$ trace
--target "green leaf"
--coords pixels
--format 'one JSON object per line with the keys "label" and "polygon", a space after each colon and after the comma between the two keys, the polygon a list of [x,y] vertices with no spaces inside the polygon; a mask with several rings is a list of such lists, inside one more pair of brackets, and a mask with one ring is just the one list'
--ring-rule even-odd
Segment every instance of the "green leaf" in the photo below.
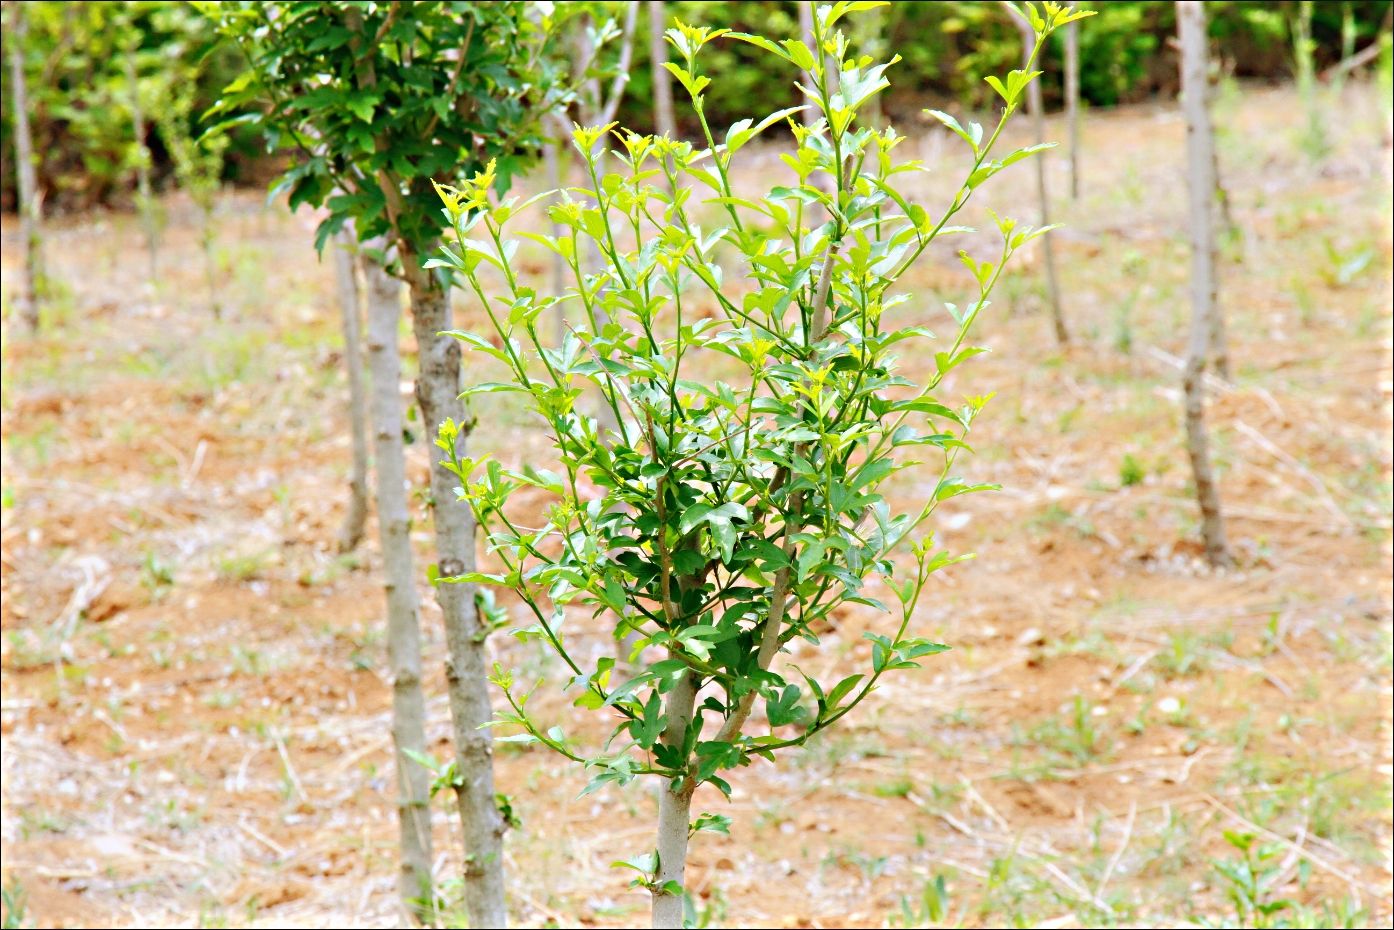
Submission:
{"label": "green leaf", "polygon": [[854,674],[841,680],[827,695],[827,706],[830,711],[836,709],[844,698],[863,680],[864,674]]}
{"label": "green leaf", "polygon": [[801,690],[796,684],[789,684],[782,690],[766,698],[766,715],[771,727],[779,727],[797,722],[802,716],[798,702],[801,695]]}
{"label": "green leaf", "polygon": [[732,822],[730,816],[707,813],[702,813],[691,825],[689,831],[690,835],[705,831],[729,835],[729,829]]}
{"label": "green leaf", "polygon": [[924,111],[939,121],[969,144],[976,155],[978,153],[982,135],[982,127],[976,123],[971,123],[972,131],[966,130],[955,117],[942,111],[930,109]]}

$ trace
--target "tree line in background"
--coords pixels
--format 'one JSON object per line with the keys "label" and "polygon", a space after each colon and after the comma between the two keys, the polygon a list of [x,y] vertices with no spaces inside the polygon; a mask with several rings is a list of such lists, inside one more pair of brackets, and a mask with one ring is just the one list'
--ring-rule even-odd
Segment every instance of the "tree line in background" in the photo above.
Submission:
{"label": "tree line in background", "polygon": [[[139,165],[148,163],[150,184],[161,190],[175,182],[179,142],[170,133],[202,130],[197,118],[244,67],[237,50],[188,4],[154,0],[102,3],[24,2],[26,24],[23,63],[28,82],[38,190],[49,212],[101,204],[131,204],[139,195]],[[894,48],[904,59],[895,67],[895,88],[881,105],[891,117],[913,116],[926,98],[978,108],[991,105],[982,77],[1015,66],[1022,52],[1018,30],[995,2],[955,0],[931,3],[895,2],[852,25],[851,44],[865,54]],[[1209,30],[1221,68],[1240,77],[1284,79],[1304,73],[1294,44],[1310,38],[1318,71],[1338,61],[1346,39],[1363,48],[1387,20],[1391,5],[1381,0],[1276,4],[1254,0],[1221,0],[1209,4]],[[1102,107],[1178,90],[1174,4],[1152,0],[1104,0],[1079,46],[1081,100]],[[713,51],[713,66],[729,79],[709,92],[708,115],[718,122],[735,121],[754,93],[780,107],[794,105],[793,92],[757,49],[725,47]],[[765,34],[790,34],[799,29],[797,3],[748,0],[679,0],[666,4],[671,15],[688,22]],[[617,116],[625,125],[654,130],[649,43],[635,43],[629,88],[618,104]],[[261,138],[244,126],[230,127],[222,180],[256,183],[271,176]],[[0,119],[0,206],[15,210],[18,180],[13,152],[13,117],[8,105]],[[1041,94],[1050,108],[1064,101],[1065,41],[1057,36],[1042,56]],[[164,87],[185,87],[190,104],[183,113],[166,112]],[[602,14],[623,21],[622,3],[601,1]],[[690,135],[698,128],[682,113],[676,128]],[[8,100],[12,78],[7,67],[3,85]]]}

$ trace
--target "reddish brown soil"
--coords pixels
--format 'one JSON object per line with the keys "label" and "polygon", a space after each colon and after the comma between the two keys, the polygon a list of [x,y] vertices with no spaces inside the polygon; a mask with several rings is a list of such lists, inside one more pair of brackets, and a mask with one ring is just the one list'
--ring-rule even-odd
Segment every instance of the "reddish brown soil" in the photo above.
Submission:
{"label": "reddish brown soil", "polygon": [[[1042,313],[1036,255],[1028,256],[976,336],[994,352],[961,370],[948,394],[998,392],[983,419],[967,474],[1005,487],[943,508],[940,542],[979,557],[938,577],[917,620],[921,630],[956,647],[920,672],[892,679],[837,731],[783,761],[737,773],[733,801],[703,795],[698,807],[734,816],[733,835],[695,841],[690,884],[716,924],[802,927],[885,926],[934,874],[948,876],[952,921],[975,925],[1173,925],[1233,918],[1213,861],[1235,858],[1222,831],[1259,829],[1280,848],[1273,895],[1313,908],[1358,900],[1361,926],[1391,922],[1391,347],[1389,163],[1373,88],[1350,87],[1331,156],[1313,164],[1291,142],[1299,104],[1290,92],[1257,91],[1227,105],[1226,179],[1244,235],[1223,270],[1236,383],[1217,386],[1209,412],[1238,569],[1215,573],[1202,564],[1180,433],[1177,368],[1187,310],[1180,122],[1165,108],[1090,115],[1084,200],[1063,206],[1062,283],[1077,344],[1057,351]],[[186,205],[173,199],[157,287],[150,282],[132,217],[91,216],[54,223],[47,254],[68,293],[37,340],[9,333],[4,349],[3,704],[3,874],[35,926],[381,926],[394,920],[394,833],[379,561],[374,543],[345,558],[333,552],[348,460],[341,358],[329,271],[309,247],[311,221],[237,195],[220,214],[222,321],[209,315]],[[524,821],[508,840],[512,908],[522,925],[642,924],[646,901],[610,863],[650,848],[653,798],[644,787],[577,798],[585,776],[543,752],[500,748],[499,779]],[[828,675],[867,663],[861,632],[882,620],[849,612],[835,618],[818,653],[800,645],[792,662]],[[943,315],[932,298],[961,299],[964,277],[946,250],[908,282],[932,327]],[[477,444],[508,458],[546,456],[544,438],[502,406]],[[432,735],[446,752],[440,618],[423,583]],[[942,191],[960,154],[941,133],[912,138],[936,169],[926,190]],[[981,203],[1031,217],[1031,172],[1020,171]],[[527,678],[550,671],[536,649],[499,635],[495,657]],[[582,737],[602,730],[543,688],[536,707]],[[437,817],[438,875],[458,874],[458,826]],[[12,218],[5,217],[5,289],[23,272]],[[609,648],[604,632],[577,619],[572,641],[582,650]],[[422,426],[413,422],[412,481],[425,483]],[[1340,263],[1370,250],[1369,266],[1340,281]],[[415,532],[425,564],[429,526],[419,501]],[[924,492],[908,479],[896,491],[908,503]],[[1063,159],[1053,160],[1051,183],[1064,190]]]}

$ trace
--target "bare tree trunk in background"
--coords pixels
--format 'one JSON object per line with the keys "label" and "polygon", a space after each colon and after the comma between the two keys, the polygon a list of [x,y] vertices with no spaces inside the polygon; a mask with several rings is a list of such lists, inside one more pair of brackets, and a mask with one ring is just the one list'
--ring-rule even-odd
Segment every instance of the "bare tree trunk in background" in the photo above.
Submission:
{"label": "bare tree trunk in background", "polygon": [[[1212,234],[1211,242],[1212,256],[1211,302],[1214,308],[1210,315],[1208,334],[1209,362],[1217,376],[1227,381],[1232,380],[1227,337],[1224,317],[1218,306],[1220,254],[1220,235]],[[1232,240],[1243,233],[1233,218],[1229,194],[1220,171],[1218,148],[1214,145],[1213,134],[1210,140],[1213,186],[1213,200],[1218,210],[1211,210],[1211,221],[1218,231],[1222,229],[1226,238]],[[1208,117],[1209,111],[1207,96],[1206,111]]]}
{"label": "bare tree trunk in background", "polygon": [[26,281],[19,302],[21,320],[31,333],[37,333],[40,323],[40,304],[47,285],[43,258],[41,221],[42,213],[35,168],[32,138],[29,121],[24,55],[27,33],[23,3],[12,3],[9,11],[12,18],[9,54],[11,73],[11,86],[9,90],[13,112],[19,211],[26,258]]}
{"label": "bare tree trunk in background", "polygon": [[[1069,141],[1070,190],[1072,200],[1079,200],[1080,115],[1079,110],[1080,94],[1079,23],[1073,22],[1065,25],[1065,91]],[[1071,9],[1076,4],[1070,2]]]}
{"label": "bare tree trunk in background", "polygon": [[[1053,235],[1048,233],[1041,238],[1047,286],[1047,293],[1055,336],[1060,347],[1067,345],[1070,340],[1061,305],[1053,245]],[[1028,110],[1033,119],[1035,143],[1045,142],[1045,116],[1040,80],[1034,80],[1027,87]],[[1046,173],[1046,152],[1041,152],[1033,157],[1036,169],[1040,219],[1039,225],[1043,227],[1050,224],[1049,196]],[[1028,22],[1012,9],[1012,17],[1021,34],[1023,45],[1023,66],[1025,68],[1035,42],[1035,32]]]}
{"label": "bare tree trunk in background", "polygon": [[[797,3],[798,11],[800,38],[812,51],[815,56],[822,55],[821,50],[816,47],[814,35],[815,31],[815,3],[808,0],[801,0]],[[819,173],[810,177],[810,181],[824,195],[831,196],[834,190],[833,179],[827,175]],[[810,127],[818,122],[819,118],[812,107],[804,111],[803,119],[804,125]],[[804,82],[810,89],[815,86],[814,76],[808,72],[804,72]],[[819,213],[811,212],[821,210],[821,206],[810,205],[811,216],[826,216],[825,212]],[[825,63],[828,57],[822,56]]]}
{"label": "bare tree trunk in background", "polygon": [[[819,52],[815,44],[814,3],[801,0],[797,3],[800,38],[811,49],[816,57]],[[812,74],[805,72],[805,82],[811,89],[814,85],[814,78]]]}
{"label": "bare tree trunk in background", "polygon": [[340,232],[335,253],[336,287],[343,329],[345,362],[349,391],[349,414],[352,448],[348,508],[338,538],[338,551],[346,553],[355,549],[363,536],[368,504],[368,446],[363,379],[363,363],[360,333],[362,311],[356,269],[357,243],[350,227]]}
{"label": "bare tree trunk in background", "polygon": [[[554,120],[544,120],[544,125],[553,124],[549,138],[544,147],[544,160],[548,186],[554,190],[560,189],[563,183],[561,170],[562,154],[565,144],[565,126],[561,117]],[[551,258],[551,285],[553,294],[559,297],[566,292],[567,263],[560,254],[553,252]],[[556,303],[553,308],[555,335],[555,345],[559,346],[564,342],[566,331],[566,315],[564,303]],[[561,223],[551,220],[551,235],[559,240],[563,234]]]}
{"label": "bare tree trunk in background", "polygon": [[204,274],[209,303],[214,319],[221,319],[222,307],[217,288],[216,263],[214,248],[213,209],[212,205],[200,208],[200,230],[199,239],[204,261]]}
{"label": "bare tree trunk in background", "polygon": [[149,278],[152,283],[156,280],[158,272],[158,227],[150,177],[150,154],[146,142],[147,130],[140,98],[139,80],[136,65],[136,48],[133,43],[127,50],[125,57],[125,68],[130,97],[132,120],[137,156],[136,170],[137,176],[137,196],[146,242]]}
{"label": "bare tree trunk in background", "polygon": [[[507,925],[502,848],[505,825],[496,800],[492,759],[491,707],[488,688],[487,629],[481,624],[473,584],[437,583],[436,596],[442,612],[447,644],[446,675],[458,774],[455,787],[465,847],[463,893],[470,927],[503,928]],[[455,478],[441,466],[446,453],[434,443],[436,429],[448,419],[459,424],[461,453],[471,424],[465,423],[461,398],[461,353],[458,341],[444,333],[453,327],[449,291],[425,268],[399,224],[404,195],[401,181],[385,166],[378,171],[377,178],[395,234],[401,273],[408,286],[413,329],[418,349],[417,402],[426,428],[430,460],[430,492],[439,576],[457,576],[475,569],[475,527],[472,511],[454,497]],[[362,88],[377,85],[371,58],[359,59],[357,81]],[[346,17],[351,33],[361,34],[361,12],[349,6]],[[379,153],[386,148],[381,137],[375,142]]]}
{"label": "bare tree trunk in background", "polygon": [[[638,3],[628,3],[622,29],[620,51],[615,73],[607,95],[602,89],[598,78],[593,77],[583,83],[582,121],[588,126],[603,126],[614,120],[630,78],[634,35],[637,23]],[[591,243],[584,250],[584,267],[589,274],[598,275],[603,269],[603,263],[598,244]],[[578,62],[583,66],[594,58],[596,52],[583,29],[577,34]],[[602,428],[616,430],[620,427],[607,404],[598,407],[597,418]],[[600,161],[609,148],[608,136],[602,136],[596,144],[595,157]],[[597,309],[601,322],[607,321],[604,311]]]}
{"label": "bare tree trunk in background", "polygon": [[664,65],[668,61],[667,44],[665,39],[666,23],[665,5],[663,0],[647,0],[650,23],[650,51],[653,89],[655,130],[657,134],[676,138],[676,129],[671,74]]}
{"label": "bare tree trunk in background", "polygon": [[[503,851],[504,822],[496,800],[492,753],[491,706],[488,685],[487,632],[478,612],[473,584],[437,583],[435,592],[443,614],[447,646],[446,675],[460,783],[456,789],[465,847],[464,894],[470,927],[507,927]],[[434,444],[434,430],[448,419],[461,426],[460,453],[470,428],[459,395],[461,388],[461,352],[458,340],[440,334],[453,328],[450,294],[431,273],[420,268],[418,258],[400,245],[404,275],[408,281],[413,325],[419,359],[416,395],[431,452],[430,489],[439,573],[443,578],[475,571],[475,523],[470,508],[455,499],[456,478],[441,465],[446,453]]]}
{"label": "bare tree trunk in background", "polygon": [[1212,472],[1204,416],[1204,375],[1207,357],[1212,350],[1212,320],[1219,312],[1215,302],[1214,270],[1214,172],[1213,135],[1207,104],[1208,84],[1206,14],[1201,0],[1177,0],[1177,17],[1182,59],[1181,82],[1187,133],[1188,190],[1192,248],[1191,296],[1193,309],[1183,380],[1187,443],[1202,520],[1202,532],[1208,561],[1216,568],[1231,565],[1233,561],[1228,549],[1220,507],[1217,484]]}
{"label": "bare tree trunk in background", "polygon": [[430,823],[430,771],[407,753],[426,753],[425,705],[421,684],[421,655],[419,609],[413,556],[409,534],[410,521],[406,484],[403,415],[399,388],[401,372],[398,338],[401,285],[376,260],[365,263],[368,315],[367,340],[371,373],[378,523],[386,592],[388,655],[393,688],[393,732],[400,838],[399,894],[407,911],[421,924],[433,921],[432,842]]}
{"label": "bare tree trunk in background", "polygon": [[[1205,120],[1206,149],[1210,163],[1209,183],[1212,191],[1212,208],[1206,212],[1214,228],[1209,239],[1209,247],[1211,251],[1209,282],[1209,304],[1214,309],[1208,314],[1207,337],[1207,362],[1216,376],[1225,380],[1232,380],[1224,316],[1218,305],[1221,229],[1226,237],[1237,236],[1240,231],[1232,216],[1231,201],[1221,173],[1219,149],[1215,142],[1211,110],[1212,88],[1210,73],[1208,26],[1202,13],[1201,51],[1204,81],[1196,86],[1195,92],[1200,98],[1199,104]],[[1179,32],[1181,10],[1178,5],[1177,10]],[[1188,92],[1183,80],[1183,94]]]}

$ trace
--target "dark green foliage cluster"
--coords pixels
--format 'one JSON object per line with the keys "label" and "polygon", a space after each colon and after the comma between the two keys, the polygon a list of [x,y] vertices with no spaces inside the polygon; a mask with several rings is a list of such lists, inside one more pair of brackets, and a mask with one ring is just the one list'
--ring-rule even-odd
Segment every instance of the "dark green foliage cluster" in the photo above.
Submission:
{"label": "dark green foliage cluster", "polygon": [[438,239],[438,201],[430,180],[472,174],[493,159],[501,188],[541,145],[536,119],[564,89],[543,41],[550,28],[534,4],[514,1],[485,4],[456,2],[407,4],[310,2],[269,5],[253,2],[198,4],[249,59],[253,68],[227,88],[213,113],[270,129],[281,148],[293,151],[296,161],[277,186],[288,193],[290,206],[325,204],[331,212],[318,231],[318,246],[352,217],[362,239],[389,233],[425,253]]}

